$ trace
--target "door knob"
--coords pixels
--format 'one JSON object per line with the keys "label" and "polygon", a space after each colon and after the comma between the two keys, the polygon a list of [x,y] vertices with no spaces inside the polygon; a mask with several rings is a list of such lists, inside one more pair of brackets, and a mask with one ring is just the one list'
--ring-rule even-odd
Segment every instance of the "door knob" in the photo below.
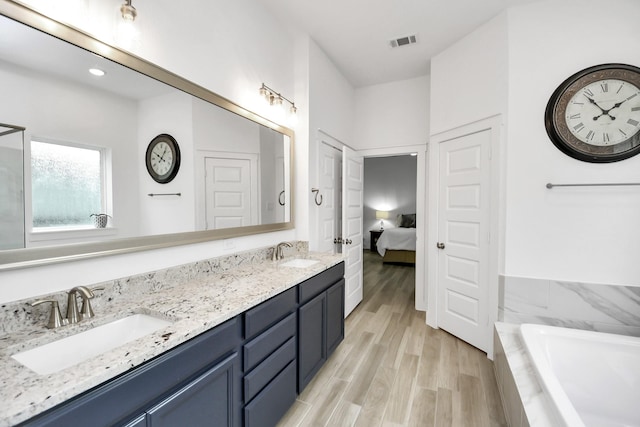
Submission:
{"label": "door knob", "polygon": [[350,239],[346,239],[345,242],[345,244],[352,244],[352,240]]}
{"label": "door knob", "polygon": [[438,249],[443,249],[445,248],[445,244],[443,243],[438,242],[436,246],[437,246]]}
{"label": "door knob", "polygon": [[341,244],[343,242],[341,237],[336,237],[338,238],[334,238],[334,244]]}

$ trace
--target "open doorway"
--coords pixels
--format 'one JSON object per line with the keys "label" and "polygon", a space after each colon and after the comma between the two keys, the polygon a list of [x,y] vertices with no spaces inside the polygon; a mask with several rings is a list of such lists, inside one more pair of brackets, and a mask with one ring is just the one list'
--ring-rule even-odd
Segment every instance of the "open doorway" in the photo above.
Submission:
{"label": "open doorway", "polygon": [[378,278],[387,275],[394,275],[411,276],[415,280],[416,247],[417,237],[416,219],[418,198],[417,189],[418,164],[416,153],[412,154],[374,157],[364,158],[363,224],[364,250],[364,302],[372,296],[367,295],[367,281],[373,283],[379,282]]}

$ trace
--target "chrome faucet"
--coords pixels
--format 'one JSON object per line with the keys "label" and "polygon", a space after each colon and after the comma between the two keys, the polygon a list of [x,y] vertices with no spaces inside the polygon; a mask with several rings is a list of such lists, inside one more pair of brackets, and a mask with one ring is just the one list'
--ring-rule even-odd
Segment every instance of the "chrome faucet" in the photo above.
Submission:
{"label": "chrome faucet", "polygon": [[[73,324],[79,322],[83,318],[81,313],[78,312],[77,301],[77,296],[78,292],[82,297],[83,299],[83,305],[95,296],[91,290],[84,286],[78,286],[71,289],[68,293],[68,300],[66,317],[69,324]],[[92,312],[89,305],[89,310]]]}
{"label": "chrome faucet", "polygon": [[51,299],[46,299],[42,300],[38,300],[30,304],[33,307],[45,303],[51,303],[51,309],[48,322],[46,328],[53,329],[57,328],[66,324],[66,319],[62,318],[59,308],[58,301]]}
{"label": "chrome faucet", "polygon": [[[45,303],[51,303],[51,308],[47,328],[53,329],[64,325],[77,323],[83,319],[88,319],[94,317],[94,313],[90,301],[95,296],[93,291],[102,290],[105,288],[101,286],[90,289],[84,286],[77,286],[68,291],[68,300],[66,318],[62,318],[59,308],[58,300],[50,299],[37,300],[30,305],[35,306]],[[80,311],[78,311],[77,298],[78,293],[82,298],[82,305]]]}
{"label": "chrome faucet", "polygon": [[272,261],[276,261],[281,259],[284,258],[283,248],[284,246],[291,247],[292,247],[292,244],[288,242],[282,242],[278,244],[273,248],[272,257]]}

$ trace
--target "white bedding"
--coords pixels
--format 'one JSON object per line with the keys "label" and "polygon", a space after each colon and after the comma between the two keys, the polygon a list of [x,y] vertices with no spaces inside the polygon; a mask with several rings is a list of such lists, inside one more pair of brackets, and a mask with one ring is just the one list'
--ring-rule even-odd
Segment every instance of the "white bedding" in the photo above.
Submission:
{"label": "white bedding", "polygon": [[394,250],[405,250],[416,251],[416,228],[403,228],[399,227],[397,228],[389,228],[384,230],[376,244],[378,253],[382,256],[384,256],[387,249]]}

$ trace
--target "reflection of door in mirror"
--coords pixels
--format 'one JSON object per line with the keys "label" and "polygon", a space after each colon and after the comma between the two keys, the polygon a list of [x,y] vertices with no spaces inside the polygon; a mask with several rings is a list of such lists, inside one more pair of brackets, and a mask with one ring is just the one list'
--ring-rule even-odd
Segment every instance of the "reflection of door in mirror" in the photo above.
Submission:
{"label": "reflection of door in mirror", "polygon": [[24,214],[23,181],[23,143],[24,127],[0,124],[0,250],[24,248]]}
{"label": "reflection of door in mirror", "polygon": [[245,153],[236,153],[221,157],[205,157],[205,193],[206,229],[217,229],[246,226],[258,224],[258,200],[256,176],[257,172],[257,156]]}

